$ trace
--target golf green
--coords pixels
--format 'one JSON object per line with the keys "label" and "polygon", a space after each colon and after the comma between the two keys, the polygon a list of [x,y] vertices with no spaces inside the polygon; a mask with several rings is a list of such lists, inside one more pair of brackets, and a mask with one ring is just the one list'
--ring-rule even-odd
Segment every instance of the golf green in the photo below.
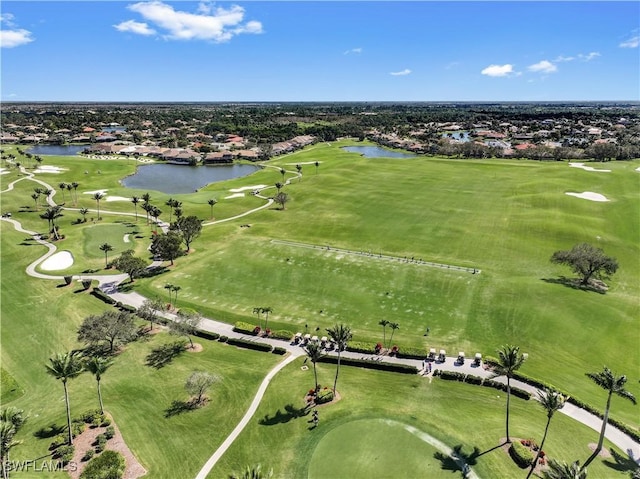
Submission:
{"label": "golf green", "polygon": [[351,479],[377,477],[427,477],[431,478],[450,477],[452,470],[443,470],[443,465],[452,462],[445,459],[448,455],[427,442],[430,437],[426,434],[400,422],[382,419],[359,419],[342,424],[328,432],[320,441],[313,453],[309,464],[308,475],[309,479],[347,477]]}

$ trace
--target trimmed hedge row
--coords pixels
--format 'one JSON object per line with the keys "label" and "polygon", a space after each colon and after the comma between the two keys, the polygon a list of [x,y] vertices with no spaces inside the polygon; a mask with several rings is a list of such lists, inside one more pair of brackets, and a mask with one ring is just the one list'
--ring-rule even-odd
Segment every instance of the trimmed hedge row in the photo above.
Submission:
{"label": "trimmed hedge row", "polygon": [[274,347],[272,351],[272,353],[280,355],[284,355],[287,352],[285,348],[279,347]]}
{"label": "trimmed hedge row", "polygon": [[[341,365],[353,366],[385,371],[395,372],[407,374],[418,374],[418,369],[414,366],[370,360],[366,360],[346,358],[342,357],[341,360]],[[320,359],[320,362],[332,363],[333,364],[337,363],[337,356],[325,356]]]}
{"label": "trimmed hedge row", "polygon": [[294,335],[295,334],[291,331],[287,330],[282,329],[284,330],[280,330],[272,331],[270,335],[271,338],[281,340],[291,341]]}
{"label": "trimmed hedge row", "polygon": [[[439,376],[445,380],[454,380],[471,384],[479,385],[487,387],[491,387],[506,392],[507,388],[506,384],[489,379],[484,379],[478,376],[451,371],[435,370],[433,374],[435,376]],[[526,400],[530,400],[531,394],[528,392],[516,387],[511,386],[511,394],[516,397]]]}
{"label": "trimmed hedge row", "polygon": [[255,350],[267,352],[271,352],[273,348],[268,344],[251,341],[238,338],[228,338],[226,343],[233,345]]}
{"label": "trimmed hedge row", "polygon": [[117,302],[113,305],[122,311],[125,311],[131,313],[135,313],[137,310],[137,308],[133,306],[121,303],[122,302]]}
{"label": "trimmed hedge row", "polygon": [[399,347],[397,355],[398,358],[415,359],[423,359],[427,357],[427,351],[420,348],[409,348]]}
{"label": "trimmed hedge row", "polygon": [[233,331],[241,333],[255,335],[256,333],[254,332],[257,326],[256,326],[252,324],[240,321],[237,321],[233,327]]}
{"label": "trimmed hedge row", "polygon": [[366,354],[376,354],[375,345],[371,345],[371,343],[367,342],[358,342],[352,341],[346,344],[346,349],[347,351]]}
{"label": "trimmed hedge row", "polygon": [[530,467],[534,459],[532,451],[528,448],[523,445],[519,442],[513,442],[509,448],[509,453],[512,458],[517,465],[521,468],[525,468]]}
{"label": "trimmed hedge row", "polygon": [[196,330],[194,334],[196,336],[204,339],[213,340],[217,340],[221,337],[218,333],[205,331],[201,330]]}
{"label": "trimmed hedge row", "polygon": [[109,296],[98,288],[94,288],[91,292],[90,294],[91,294],[97,298],[108,304],[114,305],[117,302],[114,300]]}

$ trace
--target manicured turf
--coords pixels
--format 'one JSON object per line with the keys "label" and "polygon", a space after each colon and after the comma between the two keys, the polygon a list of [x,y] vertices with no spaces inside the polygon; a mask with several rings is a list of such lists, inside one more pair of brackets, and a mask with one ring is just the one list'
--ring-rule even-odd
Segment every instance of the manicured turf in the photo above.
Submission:
{"label": "manicured turf", "polygon": [[4,368],[0,368],[0,404],[6,404],[17,399],[23,395],[24,391],[16,381]]}

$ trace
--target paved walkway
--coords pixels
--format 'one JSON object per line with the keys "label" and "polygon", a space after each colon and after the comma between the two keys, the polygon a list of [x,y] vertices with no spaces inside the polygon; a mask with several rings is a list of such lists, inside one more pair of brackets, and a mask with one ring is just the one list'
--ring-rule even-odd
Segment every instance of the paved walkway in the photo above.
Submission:
{"label": "paved walkway", "polygon": [[[248,411],[235,429],[207,462],[196,478],[204,478],[252,417],[271,379],[277,372],[295,359],[306,354],[301,346],[292,343],[233,332],[233,325],[205,318],[200,325],[200,329],[224,335],[283,347],[291,354],[267,375],[260,387]],[[73,277],[79,279],[95,279],[99,281],[99,288],[118,302],[139,308],[146,298],[135,292],[123,293],[118,291],[118,285],[129,277],[125,274],[117,275],[79,275]],[[41,239],[37,233],[23,229],[18,221],[7,218],[0,218],[10,223],[19,231],[29,234],[38,242],[48,248],[47,253],[29,265],[26,270],[28,275],[42,279],[63,280],[64,276],[46,275],[35,271],[36,266],[57,251],[54,245]],[[640,444],[609,423],[606,430],[606,438],[640,464]],[[567,402],[560,412],[599,432],[603,421],[596,416]],[[443,362],[435,364],[434,369],[462,372],[487,378],[491,375],[490,371],[472,365],[472,361],[468,360],[462,365],[458,365],[454,358],[448,358]],[[412,365],[421,370],[421,374],[425,375],[422,361],[379,356],[343,351],[342,356],[351,358],[375,360]],[[11,183],[3,192],[10,191],[16,182],[26,179],[30,179],[54,191],[47,199],[49,205],[54,206],[55,189],[43,181],[34,178],[21,167],[21,171],[30,176],[21,178]],[[513,379],[511,385],[527,391],[535,397],[537,388]],[[128,213],[101,211],[101,213],[133,216]],[[270,200],[267,204],[250,212],[257,211],[271,205],[273,200],[261,197]],[[249,212],[236,217],[205,224],[213,224],[244,216]],[[176,317],[170,313],[163,313],[163,316],[170,320]],[[165,223],[159,223],[163,229],[169,226]],[[496,378],[497,381],[506,382],[505,378]],[[160,265],[158,261],[150,266]],[[334,351],[328,355],[336,355]],[[285,183],[290,184],[291,178]]]}

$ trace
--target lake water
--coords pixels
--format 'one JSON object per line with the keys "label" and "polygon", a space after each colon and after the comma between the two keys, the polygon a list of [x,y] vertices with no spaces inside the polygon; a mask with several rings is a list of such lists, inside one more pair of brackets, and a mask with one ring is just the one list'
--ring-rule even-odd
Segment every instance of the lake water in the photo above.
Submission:
{"label": "lake water", "polygon": [[343,150],[350,152],[358,153],[367,158],[415,158],[416,154],[401,152],[394,151],[376,146],[349,146],[347,147],[342,147]]}
{"label": "lake water", "polygon": [[122,184],[128,188],[159,191],[169,194],[179,194],[190,193],[211,183],[246,176],[258,170],[254,165],[241,164],[210,166],[197,166],[193,167],[185,165],[162,164],[138,166],[136,173],[122,180]]}
{"label": "lake water", "polygon": [[73,156],[82,151],[90,145],[34,145],[25,151],[34,155],[48,155],[69,156]]}

